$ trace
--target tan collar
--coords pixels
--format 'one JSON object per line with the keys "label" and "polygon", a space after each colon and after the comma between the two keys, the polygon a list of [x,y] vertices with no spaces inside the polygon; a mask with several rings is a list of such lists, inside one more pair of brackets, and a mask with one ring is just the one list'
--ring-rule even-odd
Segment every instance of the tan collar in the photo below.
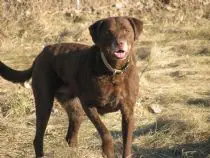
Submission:
{"label": "tan collar", "polygon": [[108,69],[112,72],[114,73],[112,74],[121,74],[122,73],[127,69],[129,61],[128,61],[122,70],[112,68],[112,67],[108,62],[103,52],[101,52],[101,57],[103,62]]}

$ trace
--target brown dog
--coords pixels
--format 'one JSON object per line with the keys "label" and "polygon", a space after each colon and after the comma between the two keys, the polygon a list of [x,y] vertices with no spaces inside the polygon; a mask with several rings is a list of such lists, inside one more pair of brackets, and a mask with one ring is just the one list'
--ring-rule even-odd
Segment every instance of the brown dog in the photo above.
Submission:
{"label": "brown dog", "polygon": [[114,149],[111,136],[108,130],[100,119],[99,114],[103,114],[120,110],[122,114],[123,153],[123,157],[130,157],[131,153],[133,126],[133,117],[134,107],[137,98],[139,86],[139,79],[136,67],[135,54],[132,49],[135,41],[141,33],[143,26],[142,22],[134,18],[124,17],[113,17],[105,19],[99,20],[89,27],[90,33],[95,44],[90,47],[86,45],[70,43],[65,43],[46,46],[38,56],[30,69],[23,71],[18,71],[11,69],[0,61],[0,75],[4,78],[12,82],[23,82],[27,80],[32,76],[32,85],[36,107],[36,133],[34,141],[34,145],[36,157],[41,157],[44,155],[43,150],[43,138],[53,104],[54,98],[57,98],[67,111],[69,119],[69,125],[66,139],[70,146],[76,146],[78,131],[81,124],[84,110],[86,114],[95,126],[101,136],[103,153],[107,158],[115,158]]}

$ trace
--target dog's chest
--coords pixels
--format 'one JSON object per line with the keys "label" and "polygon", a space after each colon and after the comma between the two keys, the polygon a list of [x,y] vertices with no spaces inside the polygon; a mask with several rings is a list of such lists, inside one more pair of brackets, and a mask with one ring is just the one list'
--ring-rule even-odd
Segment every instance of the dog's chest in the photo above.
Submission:
{"label": "dog's chest", "polygon": [[113,108],[113,109],[117,108],[122,101],[126,96],[125,78],[124,76],[119,74],[119,75],[108,76],[104,76],[98,77],[93,78],[93,82],[96,83],[94,89],[94,91],[96,95],[94,97],[98,107],[100,107]]}

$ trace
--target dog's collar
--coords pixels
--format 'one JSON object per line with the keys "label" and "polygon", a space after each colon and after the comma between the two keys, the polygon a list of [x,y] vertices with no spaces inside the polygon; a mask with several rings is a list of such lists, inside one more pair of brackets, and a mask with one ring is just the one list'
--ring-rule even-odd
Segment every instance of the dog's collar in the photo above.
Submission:
{"label": "dog's collar", "polygon": [[116,69],[111,66],[108,62],[103,52],[101,52],[101,57],[104,64],[113,74],[122,74],[124,71],[125,73],[125,71],[128,67],[129,59],[123,68],[122,70]]}

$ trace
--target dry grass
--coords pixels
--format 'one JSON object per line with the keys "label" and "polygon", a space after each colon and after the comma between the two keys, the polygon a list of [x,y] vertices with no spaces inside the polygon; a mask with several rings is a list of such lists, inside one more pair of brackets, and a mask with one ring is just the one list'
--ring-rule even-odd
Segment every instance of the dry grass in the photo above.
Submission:
{"label": "dry grass", "polygon": [[[134,135],[133,150],[134,157],[138,158],[142,157],[151,158],[175,158],[179,157],[186,158],[205,158],[210,157],[210,87],[210,72],[209,68],[210,60],[210,37],[209,4],[210,0],[192,0],[186,1],[172,0],[168,1],[160,0],[152,1],[138,0],[133,0],[131,5],[130,1],[122,0],[117,1],[123,6],[120,9],[115,6],[116,2],[111,0],[101,1],[90,0],[81,2],[80,10],[75,9],[76,7],[75,1],[39,0],[10,0],[8,1],[2,1],[0,8],[0,52],[1,60],[7,64],[17,69],[21,69],[29,67],[35,57],[45,45],[58,42],[78,42],[90,44],[92,43],[87,27],[95,20],[109,16],[124,15],[134,16],[140,18],[144,21],[144,31],[140,39],[137,43],[137,51],[140,80],[141,85],[140,90],[140,94],[135,114],[136,124]],[[19,85],[12,84],[0,78],[0,157],[34,157],[32,142],[34,135],[35,119],[33,97],[30,89],[25,89]],[[80,131],[79,140],[79,147],[76,149],[68,148],[64,138],[67,128],[67,117],[60,108],[55,107],[58,111],[52,114],[46,134],[45,141],[45,148],[50,157],[60,157],[97,158],[101,156],[100,139],[93,125],[87,119],[83,124]],[[110,130],[114,139],[116,153],[116,157],[121,157],[122,150],[121,131],[121,121],[120,112],[101,117]],[[149,112],[148,107],[152,104],[158,104],[162,109],[162,113],[156,114]]]}

